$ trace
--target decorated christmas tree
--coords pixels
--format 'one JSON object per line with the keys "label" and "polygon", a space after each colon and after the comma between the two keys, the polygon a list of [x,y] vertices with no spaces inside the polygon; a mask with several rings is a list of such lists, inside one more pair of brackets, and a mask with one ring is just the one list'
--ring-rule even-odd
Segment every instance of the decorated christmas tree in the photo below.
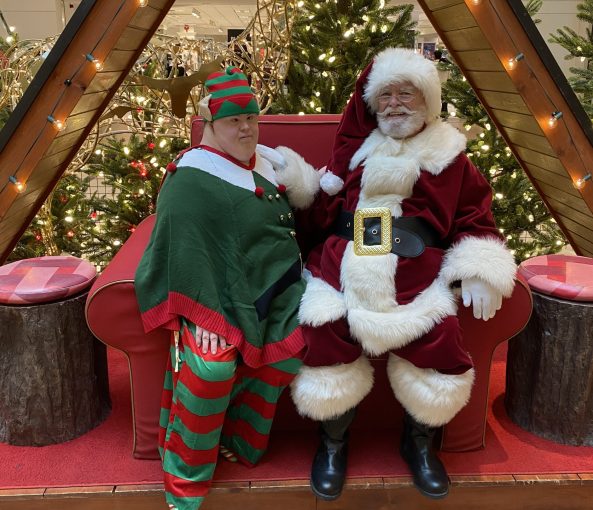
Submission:
{"label": "decorated christmas tree", "polygon": [[64,253],[81,257],[87,250],[92,241],[92,229],[95,224],[91,215],[92,210],[87,194],[89,179],[76,174],[67,173],[61,179],[44,204],[32,223],[22,236],[9,258],[9,261],[46,255],[58,255]]}
{"label": "decorated christmas tree", "polygon": [[291,59],[284,91],[276,100],[274,112],[291,113],[340,113],[351,95],[357,77],[374,55],[388,46],[413,47],[415,23],[411,19],[413,5],[387,6],[385,0],[298,0],[292,29],[291,48]]}
{"label": "decorated christmas tree", "polygon": [[584,108],[590,118],[593,118],[593,69],[591,66],[593,62],[593,30],[590,28],[593,23],[593,0],[585,0],[584,2],[577,5],[577,18],[589,24],[586,33],[586,37],[580,35],[573,29],[566,26],[557,30],[555,34],[551,36],[550,42],[556,43],[560,45],[569,52],[565,58],[568,60],[578,58],[581,62],[586,63],[586,67],[571,67],[570,71],[573,75],[568,79],[574,91],[579,95]]}
{"label": "decorated christmas tree", "polygon": [[146,138],[133,134],[123,138],[112,137],[105,139],[104,143],[98,148],[85,169],[88,174],[99,180],[110,192],[106,195],[97,195],[89,201],[90,211],[89,216],[95,223],[90,241],[86,248],[86,254],[91,260],[100,263],[110,260],[143,219],[155,211],[157,194],[167,166],[181,150],[188,146],[189,140],[174,137],[170,138],[162,137],[158,139]]}
{"label": "decorated christmas tree", "polygon": [[453,105],[457,116],[463,119],[466,131],[482,131],[468,142],[468,156],[483,173],[493,188],[493,200],[492,209],[497,225],[504,236],[517,261],[537,255],[558,252],[567,242],[539,196],[511,152],[505,141],[496,129],[475,94],[457,66],[453,64],[439,64],[440,69],[450,72],[449,78],[443,86],[443,100]]}

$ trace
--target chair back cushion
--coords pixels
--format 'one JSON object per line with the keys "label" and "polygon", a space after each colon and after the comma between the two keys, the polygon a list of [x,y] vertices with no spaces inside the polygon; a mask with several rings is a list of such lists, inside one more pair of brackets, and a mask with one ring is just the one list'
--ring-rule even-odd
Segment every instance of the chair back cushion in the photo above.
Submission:
{"label": "chair back cushion", "polygon": [[[323,115],[261,115],[259,122],[259,143],[274,148],[280,145],[287,146],[303,156],[305,160],[318,169],[327,164],[332,150],[335,136],[342,114],[325,114]],[[192,146],[199,145],[202,136],[204,124],[200,117],[194,117],[192,121],[191,140]]]}

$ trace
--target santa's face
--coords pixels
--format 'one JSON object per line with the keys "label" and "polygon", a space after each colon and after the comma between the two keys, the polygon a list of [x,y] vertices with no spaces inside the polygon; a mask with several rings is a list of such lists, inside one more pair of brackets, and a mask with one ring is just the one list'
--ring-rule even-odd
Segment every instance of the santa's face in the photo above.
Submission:
{"label": "santa's face", "polygon": [[426,103],[423,94],[409,82],[402,82],[389,85],[382,90],[379,95],[377,101],[377,119],[379,127],[382,133],[393,138],[400,139],[408,138],[416,134],[421,131],[425,123],[427,115]]}

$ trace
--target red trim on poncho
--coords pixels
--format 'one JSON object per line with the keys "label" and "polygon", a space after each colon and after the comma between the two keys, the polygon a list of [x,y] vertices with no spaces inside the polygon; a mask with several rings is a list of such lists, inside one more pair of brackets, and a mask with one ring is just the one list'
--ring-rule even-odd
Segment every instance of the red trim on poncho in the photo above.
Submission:
{"label": "red trim on poncho", "polygon": [[167,300],[141,314],[145,332],[161,327],[173,330],[180,330],[179,316],[185,317],[190,321],[199,326],[226,338],[229,343],[237,348],[248,366],[257,367],[277,362],[293,357],[304,348],[304,341],[301,328],[297,328],[287,337],[282,340],[264,345],[261,349],[249,343],[240,329],[226,321],[223,315],[210,309],[180,293],[174,292],[169,292]]}

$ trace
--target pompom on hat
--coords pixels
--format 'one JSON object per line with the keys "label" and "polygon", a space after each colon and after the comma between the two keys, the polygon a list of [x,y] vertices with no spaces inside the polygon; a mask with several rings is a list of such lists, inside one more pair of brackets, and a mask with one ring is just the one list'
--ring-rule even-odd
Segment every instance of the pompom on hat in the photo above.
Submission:
{"label": "pompom on hat", "polygon": [[436,67],[434,63],[412,50],[400,48],[389,48],[379,53],[374,59],[364,90],[363,98],[369,107],[372,113],[376,113],[377,109],[378,97],[384,88],[395,83],[409,82],[423,94],[427,109],[427,123],[432,122],[440,117],[441,107],[441,86]]}
{"label": "pompom on hat", "polygon": [[200,101],[199,108],[199,112],[202,117],[208,121],[213,121],[225,117],[246,114],[259,114],[260,110],[255,96],[250,87],[246,76],[236,67],[232,66],[228,66],[225,71],[221,71],[210,74],[205,81],[205,85],[209,94]]}

